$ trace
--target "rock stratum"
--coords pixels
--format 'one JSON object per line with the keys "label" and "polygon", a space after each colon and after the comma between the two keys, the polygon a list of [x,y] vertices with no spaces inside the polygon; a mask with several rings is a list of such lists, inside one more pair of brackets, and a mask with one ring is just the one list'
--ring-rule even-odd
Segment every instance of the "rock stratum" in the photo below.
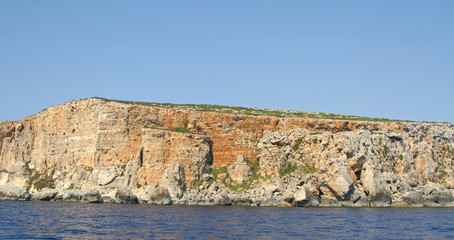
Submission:
{"label": "rock stratum", "polygon": [[430,123],[358,118],[336,115],[297,112],[223,107],[204,105],[174,105],[128,102],[97,98],[92,98],[54,106],[21,121],[0,123],[0,199],[21,200],[50,200],[121,203],[277,206],[342,206],[357,207],[380,206],[453,206],[454,177],[453,172],[454,150],[454,125],[450,123]]}

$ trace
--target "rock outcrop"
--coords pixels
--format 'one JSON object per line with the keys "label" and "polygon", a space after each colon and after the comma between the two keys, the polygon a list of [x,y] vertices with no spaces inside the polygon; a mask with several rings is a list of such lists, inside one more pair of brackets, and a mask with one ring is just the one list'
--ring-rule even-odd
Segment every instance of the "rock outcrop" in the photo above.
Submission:
{"label": "rock outcrop", "polygon": [[[333,120],[283,116],[285,112],[263,110],[263,115],[247,115],[232,110],[206,111],[202,107],[156,106],[94,98],[54,106],[21,121],[0,123],[0,199],[6,199],[133,203],[223,205],[280,206],[346,206],[353,207],[376,206],[453,206],[454,181],[453,164],[454,158],[454,125],[449,123],[435,123],[383,121]],[[243,113],[250,111],[255,114],[260,110],[242,110]]]}

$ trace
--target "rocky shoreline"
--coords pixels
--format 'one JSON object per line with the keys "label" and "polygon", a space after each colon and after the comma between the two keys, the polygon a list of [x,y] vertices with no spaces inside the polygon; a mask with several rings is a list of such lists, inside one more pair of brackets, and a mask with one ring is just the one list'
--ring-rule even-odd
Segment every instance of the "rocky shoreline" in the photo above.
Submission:
{"label": "rocky shoreline", "polygon": [[[247,179],[252,177],[252,170],[241,156],[226,172],[220,171],[212,171],[203,175],[196,188],[186,191],[183,181],[178,181],[185,176],[179,175],[171,176],[172,182],[163,176],[163,186],[141,186],[132,190],[125,187],[111,187],[106,195],[106,187],[100,187],[90,190],[70,189],[60,190],[45,188],[30,194],[26,188],[0,185],[0,200],[51,201],[79,202],[96,203],[143,204],[169,205],[173,204],[182,205],[214,205],[295,207],[454,207],[453,191],[431,182],[420,186],[406,182],[403,178],[378,175],[374,170],[365,171],[362,180],[372,182],[372,186],[367,195],[350,182],[344,180],[349,178],[346,167],[339,161],[324,169],[315,173],[303,174],[294,172],[282,177],[273,176],[252,181],[251,186],[241,185],[245,189],[228,187],[226,181],[233,181],[229,175]],[[388,186],[390,182],[393,186],[402,199],[397,199]],[[321,173],[329,176],[321,182]],[[328,189],[331,194],[323,194],[323,188]],[[174,164],[173,169],[178,169],[180,164]]]}
{"label": "rocky shoreline", "polygon": [[248,115],[153,107],[95,99],[88,99],[55,106],[21,121],[0,123],[0,200],[69,201],[84,202],[203,205],[275,206],[285,207],[355,207],[454,206],[454,123],[387,122],[317,119]]}
{"label": "rocky shoreline", "polygon": [[289,196],[278,198],[252,198],[246,194],[236,193],[225,194],[223,193],[213,195],[207,192],[191,192],[186,194],[180,199],[172,199],[166,189],[161,187],[156,188],[152,187],[147,190],[147,195],[141,195],[139,197],[126,188],[117,189],[117,193],[113,198],[109,196],[103,196],[97,191],[70,190],[60,193],[53,189],[43,189],[36,194],[32,195],[23,188],[4,186],[0,186],[0,200],[27,201],[54,201],[73,202],[96,203],[131,204],[173,205],[192,205],[215,206],[240,206],[263,207],[454,207],[454,201],[450,193],[436,188],[435,186],[429,186],[410,193],[407,202],[384,202],[372,204],[368,201],[363,200],[359,201],[349,201],[345,202],[332,200],[322,200],[313,197],[307,198],[307,190],[303,188],[296,193],[293,197]]}

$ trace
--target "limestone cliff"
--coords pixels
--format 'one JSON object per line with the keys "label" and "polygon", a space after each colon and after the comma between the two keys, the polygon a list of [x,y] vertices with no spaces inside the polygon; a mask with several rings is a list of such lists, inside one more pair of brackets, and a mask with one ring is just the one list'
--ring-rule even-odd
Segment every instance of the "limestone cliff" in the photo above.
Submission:
{"label": "limestone cliff", "polygon": [[[453,200],[454,178],[453,170],[454,150],[454,125],[449,123],[431,123],[388,121],[348,118],[342,116],[328,117],[324,114],[301,116],[294,112],[246,109],[235,111],[227,107],[214,111],[195,106],[153,105],[94,98],[54,106],[21,121],[0,123],[0,184],[5,189],[24,188],[34,196],[45,195],[47,199],[85,199],[76,195],[96,196],[95,191],[107,201],[128,202],[124,199],[129,188],[142,202],[196,204],[225,204],[319,206],[343,205],[347,206],[430,205],[451,205]],[[0,197],[6,193],[0,189]],[[45,193],[54,194],[50,198]]]}

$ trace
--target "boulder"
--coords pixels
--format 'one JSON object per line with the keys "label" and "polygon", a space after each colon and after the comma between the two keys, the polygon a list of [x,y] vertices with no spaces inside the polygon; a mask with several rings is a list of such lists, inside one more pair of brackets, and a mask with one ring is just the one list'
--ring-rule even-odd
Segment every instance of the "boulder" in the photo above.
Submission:
{"label": "boulder", "polygon": [[351,201],[355,207],[365,207],[369,206],[369,200],[366,194],[361,190],[355,187],[355,189],[352,196]]}
{"label": "boulder", "polygon": [[341,203],[343,205],[341,206],[352,207],[368,207],[369,205],[369,200],[365,193],[363,191],[356,187],[354,187],[354,190],[352,195],[350,199]]}
{"label": "boulder", "polygon": [[114,172],[107,170],[100,170],[98,174],[98,182],[99,186],[103,186],[107,185],[111,183],[117,178],[117,174]]}
{"label": "boulder", "polygon": [[230,200],[231,200],[232,205],[249,206],[252,202],[252,201],[249,195],[245,194],[242,194],[239,193],[235,194],[230,194],[228,195]]}
{"label": "boulder", "polygon": [[365,193],[369,198],[371,206],[390,206],[392,199],[392,193],[385,179],[382,174],[377,171],[374,166],[371,162],[364,163],[363,169],[361,175],[361,179]]}
{"label": "boulder", "polygon": [[88,191],[85,191],[77,189],[74,189],[70,190],[64,191],[61,197],[61,198],[63,201],[74,202],[78,202],[82,201],[82,200],[87,192]]}
{"label": "boulder", "polygon": [[420,206],[422,206],[425,202],[424,193],[423,189],[414,189],[416,190],[404,192],[400,195],[402,195],[402,199],[407,203],[411,205]]}
{"label": "boulder", "polygon": [[11,186],[0,185],[0,200],[26,200],[26,201],[30,200],[31,196],[27,191],[25,188],[22,188]]}
{"label": "boulder", "polygon": [[163,205],[168,205],[172,204],[172,202],[170,194],[167,188],[163,187],[164,186],[159,186],[159,187],[151,189],[150,191],[150,195],[148,203],[151,203]]}
{"label": "boulder", "polygon": [[353,171],[356,172],[360,171],[361,170],[363,165],[366,161],[366,156],[363,154],[357,154],[350,159],[349,158],[348,164]]}
{"label": "boulder", "polygon": [[323,195],[322,194],[320,201],[320,206],[325,207],[338,207],[342,206],[342,202],[339,201],[335,198],[331,196]]}
{"label": "boulder", "polygon": [[295,193],[292,191],[287,189],[283,194],[282,196],[282,200],[286,202],[290,203],[294,202]]}
{"label": "boulder", "polygon": [[229,175],[232,179],[235,182],[241,184],[245,183],[252,175],[252,170],[244,159],[242,155],[239,155],[236,162],[231,165],[227,168]]}
{"label": "boulder", "polygon": [[280,200],[272,198],[259,202],[261,203],[258,204],[263,207],[291,207],[292,205],[287,202]]}
{"label": "boulder", "polygon": [[58,193],[58,191],[54,189],[44,188],[42,190],[32,196],[32,200],[45,201],[49,201],[55,198]]}
{"label": "boulder", "polygon": [[333,159],[328,165],[321,170],[320,177],[325,190],[324,194],[329,195],[329,191],[337,200],[349,200],[354,190],[354,185],[351,176],[350,172],[351,170],[347,164],[343,161],[339,159]]}
{"label": "boulder", "polygon": [[312,200],[314,197],[311,192],[306,186],[302,186],[297,190],[296,191],[294,195],[294,202],[295,206],[300,206],[298,207],[306,206],[310,206],[314,204],[314,200],[313,202]]}
{"label": "boulder", "polygon": [[164,174],[161,179],[161,183],[160,186],[166,187],[172,199],[178,199],[182,197],[184,193],[185,189],[185,175],[183,165],[179,162],[173,162],[170,168]]}
{"label": "boulder", "polygon": [[116,203],[115,199],[109,196],[102,196],[102,202],[105,203]]}
{"label": "boulder", "polygon": [[138,199],[136,195],[135,195],[127,188],[123,188],[125,187],[117,189],[117,193],[115,195],[115,199],[117,203],[126,204],[131,204],[138,203]]}
{"label": "boulder", "polygon": [[215,195],[213,203],[215,205],[231,205],[232,203],[230,199],[227,195],[223,194],[218,194],[216,195]]}
{"label": "boulder", "polygon": [[204,173],[202,176],[201,180],[205,182],[208,182],[209,180],[214,178],[214,176],[212,174]]}
{"label": "boulder", "polygon": [[439,204],[441,204],[450,203],[454,201],[454,199],[453,195],[450,190],[447,189],[437,184],[429,182],[424,187],[424,195],[426,200],[432,202]]}
{"label": "boulder", "polygon": [[87,191],[83,196],[81,201],[83,202],[96,203],[101,203],[103,202],[103,198],[102,198],[100,193],[96,190],[90,190],[92,191]]}

